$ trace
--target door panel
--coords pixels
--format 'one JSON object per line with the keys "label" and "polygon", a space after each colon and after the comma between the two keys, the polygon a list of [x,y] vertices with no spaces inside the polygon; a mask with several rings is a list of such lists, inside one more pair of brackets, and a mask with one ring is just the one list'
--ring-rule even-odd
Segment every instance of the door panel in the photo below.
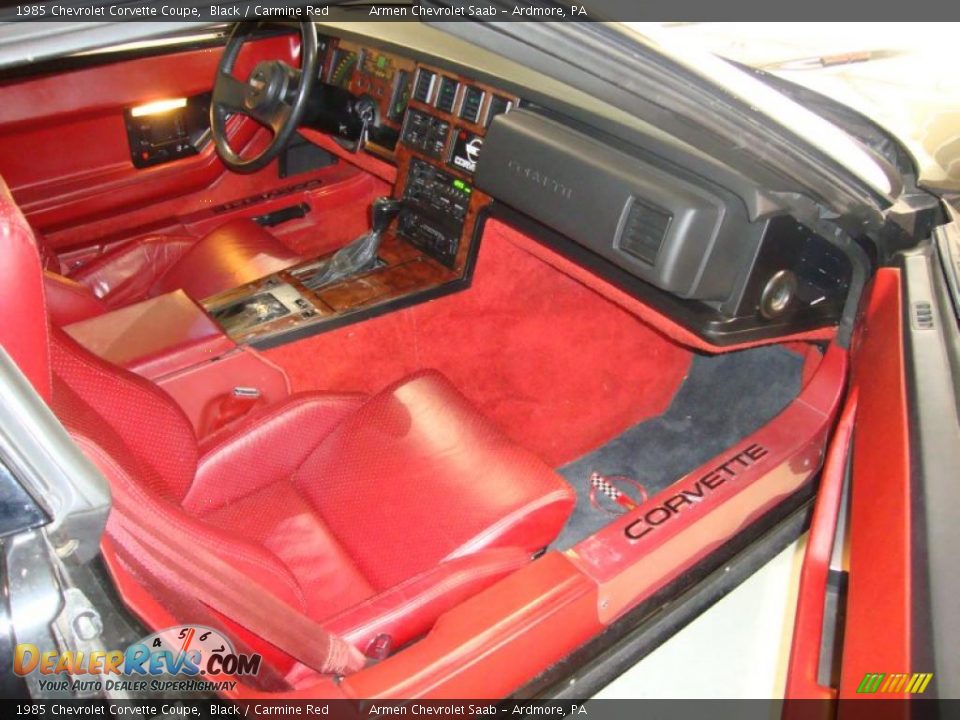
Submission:
{"label": "door panel", "polygon": [[[846,519],[843,514],[849,455],[857,405],[856,390],[852,390],[847,397],[828,450],[821,474],[820,485],[809,532],[800,580],[786,689],[786,698],[832,700],[836,698],[836,653],[843,633],[836,623],[843,612],[842,598],[845,588],[846,569],[842,561],[842,549]],[[787,720],[794,716],[785,714]]]}
{"label": "door panel", "polygon": [[[900,269],[887,267],[878,269],[851,350],[851,380],[846,411],[835,432],[831,457],[825,469],[802,572],[788,682],[788,697],[826,699],[864,697],[860,687],[867,673],[911,673],[911,609],[914,593],[911,565],[911,477]],[[849,466],[848,513],[842,513],[843,483]],[[833,587],[836,597],[830,599],[831,575],[837,574]],[[886,697],[904,697],[906,693],[889,693]]]}
{"label": "door panel", "polygon": [[[128,60],[55,74],[12,81],[2,87],[3,102],[0,106],[0,171],[30,221],[56,247],[82,245],[84,237],[67,231],[81,224],[109,220],[119,213],[192,193],[214,185],[227,172],[209,143],[199,155],[139,170],[132,165],[124,120],[124,108],[163,98],[192,96],[210,91],[222,48],[218,46]],[[234,73],[244,78],[257,61],[272,58],[298,63],[299,39],[294,35],[258,39],[245,44]],[[236,148],[244,146],[266,131],[257,130],[252,122],[238,119],[231,128]],[[129,221],[113,224],[112,232],[122,234]],[[265,168],[263,177],[276,177],[275,168]]]}
{"label": "door panel", "polygon": [[858,398],[858,418],[854,432],[850,497],[849,538],[849,574],[839,698],[854,697],[866,673],[906,673],[911,671],[910,616],[912,589],[910,566],[910,458],[904,363],[900,270],[883,267],[876,273],[859,340],[853,350],[853,382]]}

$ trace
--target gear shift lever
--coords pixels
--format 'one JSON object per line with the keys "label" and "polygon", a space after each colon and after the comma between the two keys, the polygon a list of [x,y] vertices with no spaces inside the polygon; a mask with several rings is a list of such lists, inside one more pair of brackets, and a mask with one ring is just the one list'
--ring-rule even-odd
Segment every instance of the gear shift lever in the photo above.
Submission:
{"label": "gear shift lever", "polygon": [[371,206],[371,224],[372,232],[382,235],[391,221],[398,215],[403,204],[403,200],[398,198],[378,197],[373,202]]}
{"label": "gear shift lever", "polygon": [[365,270],[375,259],[384,233],[390,223],[399,213],[403,205],[403,199],[379,197],[371,204],[371,231],[338,250],[312,275],[300,280],[307,288],[314,290]]}

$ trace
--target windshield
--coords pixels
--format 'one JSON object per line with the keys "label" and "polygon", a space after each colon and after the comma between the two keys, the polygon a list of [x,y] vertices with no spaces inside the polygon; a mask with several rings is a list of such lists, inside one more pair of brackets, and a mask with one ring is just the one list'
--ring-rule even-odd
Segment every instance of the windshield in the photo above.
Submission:
{"label": "windshield", "polygon": [[632,28],[659,41],[705,51],[779,76],[798,85],[804,86],[857,110],[894,134],[914,154],[924,186],[954,192],[960,191],[960,76],[956,73],[955,50],[955,26],[939,23],[859,23],[854,27],[845,23],[681,23],[663,24],[631,23]]}

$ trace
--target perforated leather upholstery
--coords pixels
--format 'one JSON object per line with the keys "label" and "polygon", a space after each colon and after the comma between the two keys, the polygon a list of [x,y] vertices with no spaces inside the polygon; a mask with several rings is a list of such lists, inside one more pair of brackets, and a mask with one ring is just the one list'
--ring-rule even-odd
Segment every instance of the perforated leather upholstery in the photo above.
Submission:
{"label": "perforated leather upholstery", "polygon": [[556,536],[572,509],[573,491],[543,462],[505,438],[438,373],[425,372],[402,381],[372,397],[300,394],[198,444],[186,416],[160,390],[140,377],[119,370],[88,354],[61,330],[53,328],[54,411],[108,477],[116,495],[129,494],[137,507],[167,517],[173,531],[195,533],[197,542],[242,566],[252,583],[279,589],[292,606],[320,622],[337,618],[338,629],[362,648],[383,631],[402,642],[427,631],[439,612],[519,566]]}

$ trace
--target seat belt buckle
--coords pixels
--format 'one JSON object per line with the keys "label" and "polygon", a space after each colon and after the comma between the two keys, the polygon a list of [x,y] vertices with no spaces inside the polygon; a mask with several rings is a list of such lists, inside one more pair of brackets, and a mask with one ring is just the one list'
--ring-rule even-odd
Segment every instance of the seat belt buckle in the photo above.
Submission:
{"label": "seat belt buckle", "polygon": [[379,634],[370,641],[364,653],[369,659],[378,662],[387,658],[391,654],[393,642],[391,636],[384,633]]}
{"label": "seat belt buckle", "polygon": [[204,413],[200,434],[202,438],[244,417],[261,404],[263,400],[261,392],[258,388],[238,386],[231,391],[215,398],[209,403]]}

